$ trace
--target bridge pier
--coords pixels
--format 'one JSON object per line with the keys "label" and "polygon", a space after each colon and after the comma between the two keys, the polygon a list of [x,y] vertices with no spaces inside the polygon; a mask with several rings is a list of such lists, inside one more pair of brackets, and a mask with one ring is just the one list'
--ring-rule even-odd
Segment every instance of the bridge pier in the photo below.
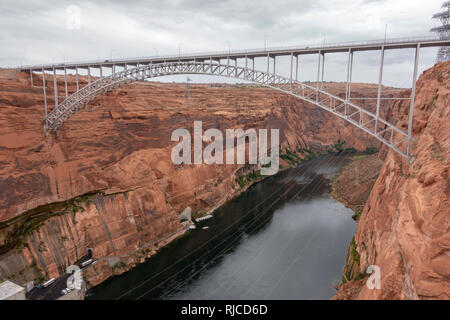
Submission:
{"label": "bridge pier", "polygon": [[382,81],[383,74],[384,60],[385,48],[383,45],[381,48],[381,57],[379,75],[378,91],[377,96],[376,112],[375,125],[375,130],[374,128],[375,135],[378,131],[378,122],[379,118],[380,104]]}
{"label": "bridge pier", "polygon": [[292,91],[293,72],[293,52],[291,52],[290,61],[290,85]]}
{"label": "bridge pier", "polygon": [[321,57],[321,51],[319,51],[318,56],[318,63],[317,74],[316,87],[318,88],[320,73]]}
{"label": "bridge pier", "polygon": [[248,72],[248,58],[246,54],[245,59],[245,69],[244,74],[245,78],[247,78]]}
{"label": "bridge pier", "polygon": [[299,61],[299,57],[300,56],[296,55],[296,70],[295,81],[298,81],[298,73]]}
{"label": "bridge pier", "polygon": [[[345,115],[349,114],[348,113],[348,104],[350,103],[351,89],[352,76],[353,56],[353,52],[351,48],[350,48],[348,52],[348,56],[347,73],[346,95],[345,110]],[[361,126],[362,123],[362,113],[360,113],[360,117],[359,122]]]}
{"label": "bridge pier", "polygon": [[318,102],[319,98],[319,86],[320,80],[321,62],[321,58],[322,52],[323,51],[319,50],[318,57],[318,65],[317,72],[316,89],[316,102]]}
{"label": "bridge pier", "polygon": [[53,66],[53,72],[54,88],[55,104],[55,108],[58,108],[58,96],[57,81],[56,74],[56,70]]}
{"label": "bridge pier", "polygon": [[273,71],[272,75],[273,73],[273,78],[275,77],[276,73],[276,56],[274,56],[273,59]]}
{"label": "bridge pier", "polygon": [[67,100],[68,94],[67,79],[67,74],[66,67],[64,67],[64,73],[65,89],[65,96]]}
{"label": "bridge pier", "polygon": [[79,82],[78,71],[78,67],[75,67],[76,73],[76,88],[78,92],[79,90]]}
{"label": "bridge pier", "polygon": [[415,95],[418,66],[419,57],[420,49],[420,43],[418,43],[415,50],[415,55],[414,66],[412,84],[411,98],[409,111],[408,128],[407,137],[408,141],[407,142],[407,147],[406,154],[409,161],[410,155],[410,147],[412,136],[413,115],[414,111]]}
{"label": "bridge pier", "polygon": [[88,72],[88,85],[92,84],[91,83],[91,76],[90,71],[90,67],[89,64],[87,68]]}
{"label": "bridge pier", "polygon": [[47,103],[46,88],[45,75],[45,71],[43,67],[42,69],[42,74],[43,90],[44,100],[45,118],[45,132],[47,132],[48,124],[47,113],[48,115],[47,108]]}
{"label": "bridge pier", "polygon": [[320,89],[322,89],[323,85],[324,78],[324,74],[325,58],[325,53],[322,53],[322,67],[321,78]]}

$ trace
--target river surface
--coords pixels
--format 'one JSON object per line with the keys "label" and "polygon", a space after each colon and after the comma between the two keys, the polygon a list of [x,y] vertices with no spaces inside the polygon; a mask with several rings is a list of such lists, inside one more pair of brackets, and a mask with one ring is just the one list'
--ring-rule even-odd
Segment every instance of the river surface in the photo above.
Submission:
{"label": "river surface", "polygon": [[196,230],[192,230],[163,248],[156,254],[126,273],[111,278],[88,291],[87,299],[297,299],[329,299],[335,292],[333,285],[340,281],[348,246],[355,230],[355,224],[351,217],[353,212],[329,196],[329,179],[349,160],[342,156],[329,155],[311,160],[298,167],[283,171],[256,184],[243,193],[214,212],[214,217],[199,224]]}

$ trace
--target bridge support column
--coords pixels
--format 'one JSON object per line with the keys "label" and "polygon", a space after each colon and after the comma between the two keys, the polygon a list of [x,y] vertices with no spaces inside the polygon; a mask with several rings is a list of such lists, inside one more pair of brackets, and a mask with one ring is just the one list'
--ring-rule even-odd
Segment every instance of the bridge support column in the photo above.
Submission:
{"label": "bridge support column", "polygon": [[252,80],[256,79],[255,78],[255,66],[254,57],[252,57]]}
{"label": "bridge support column", "polygon": [[31,87],[33,87],[33,73],[31,68],[30,70],[30,79]]}
{"label": "bridge support column", "polygon": [[318,88],[320,77],[321,60],[321,51],[319,51],[318,57],[318,61],[317,76],[316,87]]}
{"label": "bridge support column", "polygon": [[320,87],[322,90],[324,78],[324,74],[325,60],[325,53],[322,53],[322,63],[321,78],[321,82]]}
{"label": "bridge support column", "polygon": [[291,52],[290,67],[290,87],[292,91],[293,72],[293,52]]}
{"label": "bridge support column", "polygon": [[103,77],[102,66],[101,64],[99,68],[100,78],[102,78]]}
{"label": "bridge support column", "polygon": [[245,56],[245,65],[244,74],[245,78],[247,78],[248,70],[248,58],[249,57]]}
{"label": "bridge support column", "polygon": [[43,67],[42,69],[42,76],[43,90],[44,100],[45,118],[45,131],[46,131],[48,126],[47,111],[47,101],[46,90],[45,75],[45,71]]}
{"label": "bridge support column", "polygon": [[273,59],[273,76],[275,76],[276,72],[276,56],[274,56]]}
{"label": "bridge support column", "polygon": [[67,79],[67,71],[65,66],[64,68],[64,72],[65,88],[65,96],[67,100],[68,94]]}
{"label": "bridge support column", "polygon": [[79,90],[79,80],[78,71],[78,67],[75,67],[76,73],[76,88],[78,92]]}
{"label": "bridge support column", "polygon": [[296,69],[295,80],[298,81],[298,73],[299,61],[299,57],[300,56],[296,55]]}
{"label": "bridge support column", "polygon": [[415,53],[415,58],[413,76],[412,85],[411,98],[409,112],[408,127],[408,131],[407,152],[407,156],[409,160],[410,154],[410,145],[412,137],[412,132],[413,118],[414,108],[415,98],[416,82],[418,65],[420,49],[420,43],[416,46]]}
{"label": "bridge support column", "polygon": [[316,95],[316,102],[318,102],[319,98],[319,87],[320,79],[321,61],[321,57],[322,53],[321,50],[319,50],[318,59],[317,77],[316,84],[316,90],[317,88]]}
{"label": "bridge support column", "polygon": [[57,86],[56,71],[54,67],[53,68],[53,72],[54,88],[55,104],[55,108],[58,108],[58,91]]}
{"label": "bridge support column", "polygon": [[[345,115],[349,114],[348,113],[348,104],[350,103],[351,89],[352,76],[353,56],[353,52],[350,48],[349,51],[348,59],[347,72],[347,77],[345,106]],[[362,122],[362,114],[360,111],[360,125]]]}
{"label": "bridge support column", "polygon": [[92,84],[91,83],[91,79],[90,66],[87,67],[88,73],[88,85]]}
{"label": "bridge support column", "polygon": [[378,129],[378,123],[380,107],[381,97],[382,78],[383,74],[384,58],[384,53],[385,49],[384,46],[382,46],[381,51],[381,58],[380,65],[379,78],[378,89],[377,98],[376,111],[375,128],[374,132],[377,133]]}

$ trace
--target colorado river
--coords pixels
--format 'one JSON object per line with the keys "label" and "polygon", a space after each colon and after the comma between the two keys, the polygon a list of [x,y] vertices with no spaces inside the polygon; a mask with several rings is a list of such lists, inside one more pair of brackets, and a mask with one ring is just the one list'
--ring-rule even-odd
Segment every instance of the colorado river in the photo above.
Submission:
{"label": "colorado river", "polygon": [[258,183],[239,196],[215,211],[214,217],[199,224],[196,229],[166,246],[148,260],[122,275],[111,278],[88,291],[87,299],[296,299],[329,299],[335,292],[333,285],[340,281],[348,245],[355,230],[355,224],[351,217],[353,212],[329,196],[329,181],[348,158],[330,155],[314,159],[296,168],[286,170]]}

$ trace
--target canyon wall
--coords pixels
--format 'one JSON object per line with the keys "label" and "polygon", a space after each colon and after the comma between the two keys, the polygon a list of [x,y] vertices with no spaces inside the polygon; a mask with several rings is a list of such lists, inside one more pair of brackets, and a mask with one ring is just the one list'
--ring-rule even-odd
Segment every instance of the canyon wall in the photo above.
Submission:
{"label": "canyon wall", "polygon": [[[343,285],[339,286],[335,299],[450,299],[450,118],[449,106],[450,90],[450,62],[439,63],[421,75],[417,85],[414,115],[413,134],[415,138],[412,147],[412,157],[410,162],[384,146],[379,154],[385,160],[359,220],[357,230],[350,246],[347,258]],[[409,102],[401,101],[394,104],[388,116],[391,120],[398,119],[398,127],[407,128]],[[381,277],[381,289],[370,289],[365,285],[368,278],[366,271],[369,265],[376,265],[380,267]]]}
{"label": "canyon wall", "polygon": [[[34,76],[34,87],[30,86],[29,75],[8,68],[0,71],[0,276],[22,284],[31,280],[38,281],[63,274],[67,267],[85,255],[89,247],[99,262],[85,273],[89,284],[94,285],[141,262],[158,248],[183,231],[178,214],[189,206],[197,216],[209,212],[243,190],[236,178],[246,172],[242,165],[174,165],[170,159],[171,149],[176,143],[170,140],[173,129],[187,128],[192,132],[193,120],[203,120],[203,130],[213,127],[223,131],[228,128],[279,128],[282,150],[295,150],[331,145],[344,140],[346,146],[362,150],[368,147],[378,147],[377,141],[333,115],[293,97],[270,89],[248,85],[191,85],[191,100],[185,101],[185,85],[148,82],[133,83],[99,97],[65,123],[59,133],[45,134],[43,99],[40,76]],[[376,85],[354,84],[352,88],[354,96],[376,96]],[[344,86],[340,84],[325,84],[331,92],[345,96]],[[53,105],[52,81],[46,80],[49,105]],[[62,78],[58,78],[59,101],[64,98],[65,92]],[[69,77],[68,86],[69,94],[75,90],[75,78]],[[86,85],[87,79],[81,76],[81,85]],[[366,106],[373,109],[373,102],[369,101]],[[391,90],[387,96],[400,93]]]}

